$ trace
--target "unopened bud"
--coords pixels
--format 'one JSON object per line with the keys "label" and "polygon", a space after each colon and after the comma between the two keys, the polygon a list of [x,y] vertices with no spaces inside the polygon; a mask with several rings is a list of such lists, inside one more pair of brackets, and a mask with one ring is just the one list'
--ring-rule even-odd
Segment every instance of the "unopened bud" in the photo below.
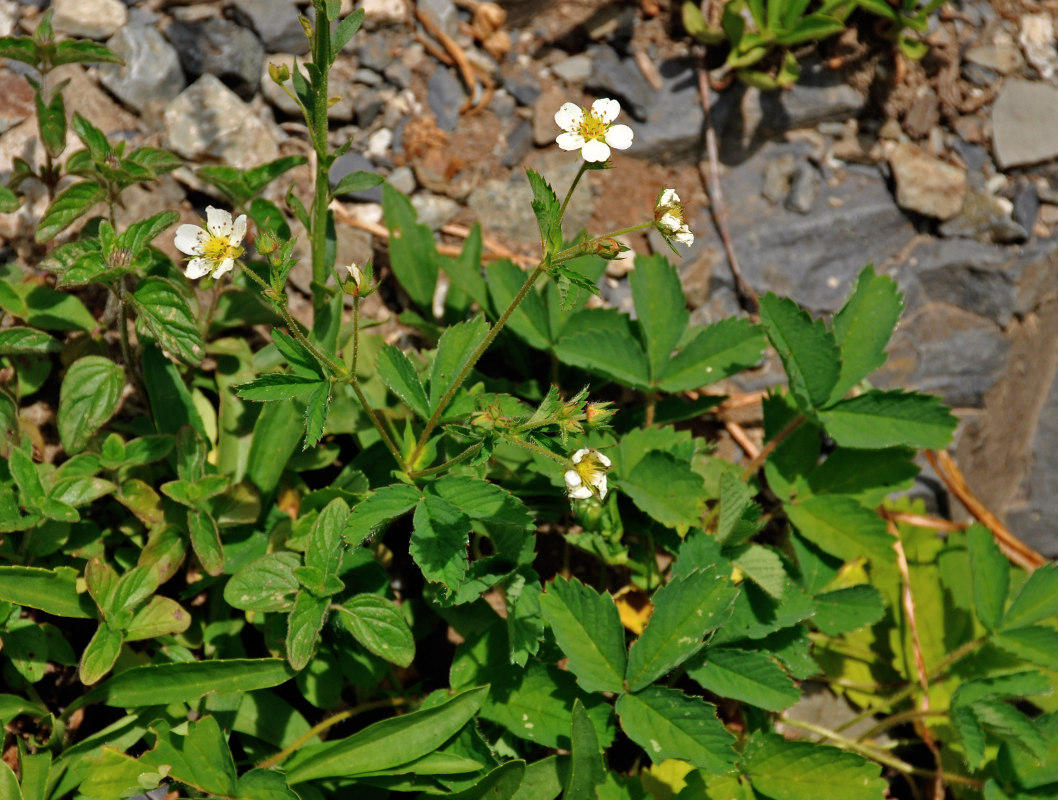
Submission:
{"label": "unopened bud", "polygon": [[585,413],[585,418],[589,427],[596,428],[607,427],[617,411],[610,407],[612,403],[608,402],[592,403],[588,403]]}
{"label": "unopened bud", "polygon": [[268,72],[271,79],[277,84],[281,84],[287,81],[290,77],[290,69],[284,64],[277,64],[269,62]]}
{"label": "unopened bud", "polygon": [[355,291],[358,295],[361,288],[363,280],[363,272],[355,262],[347,266],[348,276],[348,282],[352,284]]}
{"label": "unopened bud", "polygon": [[110,268],[125,269],[129,267],[131,263],[131,252],[129,248],[116,248],[112,251],[109,264]]}
{"label": "unopened bud", "polygon": [[260,254],[265,255],[272,253],[278,248],[278,240],[270,231],[262,231],[257,236],[255,242],[255,247]]}
{"label": "unopened bud", "polygon": [[616,260],[621,258],[623,253],[631,249],[622,244],[617,240],[613,238],[605,238],[599,240],[595,243],[595,247],[597,254],[606,260]]}

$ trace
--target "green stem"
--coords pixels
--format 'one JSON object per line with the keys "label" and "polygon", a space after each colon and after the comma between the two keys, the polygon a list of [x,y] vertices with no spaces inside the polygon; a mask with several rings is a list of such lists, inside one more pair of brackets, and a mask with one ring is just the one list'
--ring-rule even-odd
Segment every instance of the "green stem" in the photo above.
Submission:
{"label": "green stem", "polygon": [[509,444],[552,459],[564,465],[568,465],[568,459],[549,450],[543,447],[524,440],[504,437],[503,440]]}
{"label": "green stem", "polygon": [[580,167],[567,192],[560,208],[559,217],[560,223],[563,218],[567,207],[572,195],[582,176],[587,168],[587,162],[582,160]]}
{"label": "green stem", "polygon": [[370,420],[380,435],[382,440],[396,461],[402,472],[407,472],[409,468],[396,444],[390,436],[383,421],[379,417],[378,413],[370,404],[354,376],[348,381]]}
{"label": "green stem", "polygon": [[596,241],[601,239],[612,238],[622,235],[639,231],[648,228],[653,227],[656,223],[652,220],[625,228],[613,231],[609,233],[596,237],[594,237],[592,241]]}
{"label": "green stem", "polygon": [[313,111],[310,127],[316,155],[316,167],[314,195],[310,214],[312,226],[310,233],[313,280],[313,299],[314,311],[317,316],[327,301],[325,287],[327,281],[326,242],[328,207],[330,201],[328,129],[328,77],[330,61],[330,26],[326,10],[326,0],[314,0],[315,18],[312,46],[313,62],[316,67],[316,78],[313,82]]}
{"label": "green stem", "polygon": [[355,376],[357,371],[359,347],[360,313],[360,297],[354,294],[353,299],[353,346],[351,368],[351,373]]}
{"label": "green stem", "polygon": [[534,268],[517,294],[491,329],[481,344],[477,347],[440,400],[437,408],[428,421],[419,438],[409,461],[414,464],[430,436],[438,424],[444,411],[473,368],[507,323],[514,311],[527,295],[536,281],[545,270],[543,261]]}
{"label": "green stem", "polygon": [[406,473],[408,477],[414,479],[441,472],[466,460],[474,456],[482,449],[483,443],[478,442],[459,455],[454,457],[439,465],[425,469]]}
{"label": "green stem", "polygon": [[881,721],[856,738],[861,742],[875,738],[879,734],[891,728],[906,722],[933,717],[947,717],[949,712],[937,710],[927,710],[915,709],[895,714]]}

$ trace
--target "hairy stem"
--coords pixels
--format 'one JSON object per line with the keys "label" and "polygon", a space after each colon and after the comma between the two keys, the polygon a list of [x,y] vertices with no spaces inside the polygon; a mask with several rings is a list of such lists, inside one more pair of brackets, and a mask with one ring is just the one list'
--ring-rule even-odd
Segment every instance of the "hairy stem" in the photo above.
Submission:
{"label": "hairy stem", "polygon": [[310,128],[316,154],[315,187],[310,215],[312,227],[310,232],[313,281],[312,291],[314,311],[317,316],[326,302],[325,286],[329,268],[326,262],[326,243],[328,208],[330,197],[330,186],[328,170],[328,78],[330,58],[330,25],[327,17],[325,0],[314,0],[315,20],[312,43],[313,62],[317,68],[316,78],[313,82],[313,104]]}

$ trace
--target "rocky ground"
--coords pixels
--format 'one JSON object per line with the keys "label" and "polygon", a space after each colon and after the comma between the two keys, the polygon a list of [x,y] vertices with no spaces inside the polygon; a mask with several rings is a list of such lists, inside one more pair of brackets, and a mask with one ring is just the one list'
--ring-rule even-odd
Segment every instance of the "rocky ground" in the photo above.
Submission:
{"label": "rocky ground", "polygon": [[[921,62],[907,61],[866,22],[802,55],[803,77],[787,92],[763,92],[734,83],[715,87],[710,97],[733,242],[746,279],[755,290],[787,293],[818,314],[835,310],[865,262],[896,277],[909,307],[879,383],[907,385],[942,395],[963,418],[955,454],[973,489],[1021,538],[1048,555],[1058,555],[1058,537],[1051,523],[1058,506],[1058,254],[1058,57],[1054,2],[964,0],[943,6],[925,37],[931,49]],[[374,169],[411,197],[422,218],[447,242],[458,243],[458,226],[479,222],[494,246],[531,254],[535,232],[522,166],[538,169],[562,192],[578,164],[554,145],[554,113],[562,102],[618,97],[636,136],[633,148],[615,155],[616,170],[592,173],[566,219],[599,232],[635,223],[649,214],[660,185],[676,186],[698,239],[679,265],[697,322],[741,312],[724,249],[714,229],[701,173],[704,121],[694,60],[674,0],[513,0],[497,5],[469,0],[365,0],[366,23],[337,61],[331,83],[333,143],[355,142],[334,167],[334,179],[357,169]],[[166,146],[195,164],[224,163],[246,167],[289,153],[306,153],[305,130],[289,98],[268,79],[268,63],[290,63],[308,49],[296,15],[307,10],[299,0],[220,0],[189,4],[160,0],[54,0],[54,27],[62,34],[104,41],[125,59],[125,66],[63,67],[68,112],[79,111],[112,137]],[[0,70],[0,178],[10,170],[13,157],[39,158],[30,90],[13,62]],[[339,261],[385,259],[378,190],[340,199]],[[129,198],[125,214],[137,217],[165,208],[181,208],[190,221],[211,198],[207,189],[187,169]],[[14,215],[0,216],[2,255],[31,267],[40,254],[28,233],[44,202],[39,198]],[[32,31],[47,2],[0,0],[0,35]],[[628,308],[627,265],[615,261],[604,280],[603,301]],[[766,367],[739,388],[759,388],[776,380],[774,367]],[[305,167],[290,176],[306,201],[312,178]],[[628,242],[640,251],[663,247],[659,239],[647,237]],[[294,272],[295,289],[307,290],[307,272]],[[274,187],[279,201],[290,183],[282,180]]]}

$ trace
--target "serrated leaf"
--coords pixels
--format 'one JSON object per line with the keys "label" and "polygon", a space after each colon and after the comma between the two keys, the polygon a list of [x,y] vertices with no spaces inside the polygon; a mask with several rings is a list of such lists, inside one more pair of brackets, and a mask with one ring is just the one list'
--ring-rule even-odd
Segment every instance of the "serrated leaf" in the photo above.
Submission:
{"label": "serrated leaf", "polygon": [[415,657],[415,640],[407,623],[396,604],[386,598],[373,594],[358,594],[334,609],[339,612],[338,619],[354,638],[369,651],[389,662],[407,668]]}
{"label": "serrated leaf", "polygon": [[737,757],[733,748],[734,738],[717,719],[715,706],[697,697],[690,697],[675,689],[653,685],[633,694],[622,694],[617,701],[616,708],[622,727],[630,738],[641,746],[656,765],[667,759],[680,759],[713,774],[724,774],[730,770]]}
{"label": "serrated leaf", "polygon": [[815,613],[811,620],[820,631],[829,636],[834,636],[853,631],[873,624],[881,619],[886,611],[882,594],[873,586],[864,584],[845,588],[819,594],[815,597]]}
{"label": "serrated leaf", "polygon": [[318,383],[307,398],[305,412],[305,437],[303,449],[308,449],[316,447],[324,433],[331,401],[333,385],[330,381]]}
{"label": "serrated leaf", "polygon": [[17,60],[35,67],[40,63],[37,47],[32,38],[25,36],[5,36],[0,38],[0,58]]}
{"label": "serrated leaf", "polygon": [[[474,223],[457,257],[440,256],[440,265],[451,279],[453,287],[459,290],[485,310],[489,308],[489,287],[482,276],[482,237],[481,228],[478,223]],[[461,310],[465,310],[465,306],[460,305]]]}
{"label": "serrated leaf", "polygon": [[70,63],[123,63],[121,58],[104,45],[84,40],[67,40],[56,43],[54,53],[51,58],[52,67]]}
{"label": "serrated leaf", "polygon": [[118,238],[118,246],[127,248],[133,260],[147,245],[178,221],[180,215],[175,211],[170,210],[161,212],[146,219],[131,224]]}
{"label": "serrated leaf", "polygon": [[867,508],[852,498],[844,495],[817,495],[795,504],[788,504],[785,508],[788,518],[802,535],[825,552],[847,561],[863,556],[885,563],[891,563],[895,557],[892,547],[894,539],[888,534],[885,523],[872,509]]}
{"label": "serrated leaf", "polygon": [[337,575],[342,562],[344,550],[342,538],[349,515],[349,509],[343,498],[335,498],[328,503],[319,514],[311,528],[304,560],[305,565],[319,570],[324,575]]}
{"label": "serrated leaf", "polygon": [[260,768],[249,771],[238,778],[235,800],[299,800],[299,796],[288,787],[285,778],[280,772]]}
{"label": "serrated leaf", "polygon": [[256,402],[269,402],[294,398],[319,389],[322,386],[329,385],[314,377],[308,377],[292,373],[274,373],[260,376],[253,381],[234,387],[237,394],[240,398]]}
{"label": "serrated leaf", "polygon": [[[1038,789],[1058,782],[1058,712],[1052,712],[1035,718],[1035,725],[1048,743],[1049,751],[1044,758],[1039,759],[1019,748],[1005,743],[1001,745],[997,760],[1000,775],[1011,775],[1016,786],[1026,790]],[[1001,791],[989,796],[986,786],[986,800],[1001,800],[1008,796]],[[1017,796],[1016,800],[1028,800],[1036,793],[1026,794]]]}
{"label": "serrated leaf", "polygon": [[704,659],[687,669],[687,674],[707,690],[721,697],[732,698],[771,711],[780,711],[796,703],[800,698],[800,691],[783,669],[771,658],[763,652],[730,648],[710,648],[705,653]]}
{"label": "serrated leaf", "polygon": [[375,772],[411,762],[433,751],[450,738],[477,713],[488,692],[488,687],[480,687],[461,692],[442,704],[375,723],[346,738],[317,745],[304,746],[286,762],[288,783],[295,785],[309,781],[332,777],[350,778],[362,774]]}
{"label": "serrated leaf", "polygon": [[472,319],[452,326],[445,330],[439,341],[430,380],[429,393],[429,405],[431,413],[436,413],[444,394],[453,387],[459,374],[470,361],[476,348],[483,343],[489,333],[489,324],[483,317],[479,316]]}
{"label": "serrated leaf", "polygon": [[383,184],[383,217],[390,234],[389,245],[391,265],[394,273],[414,303],[424,310],[431,309],[438,272],[438,265],[436,245],[429,227],[416,222],[415,210],[407,198],[388,184]]}
{"label": "serrated leaf", "polygon": [[376,365],[378,375],[395,396],[417,415],[424,419],[429,417],[429,402],[418,374],[406,355],[393,345],[386,345],[380,350]]}
{"label": "serrated leaf", "polygon": [[58,195],[48,208],[40,221],[35,235],[36,241],[43,243],[49,241],[80,217],[87,213],[94,205],[104,199],[105,189],[94,182],[87,181],[73,184]]}
{"label": "serrated leaf", "polygon": [[548,253],[555,253],[561,248],[562,242],[561,219],[561,206],[553,189],[540,174],[531,169],[526,169],[526,173],[533,196],[532,205],[533,212],[537,219],[543,249]]}
{"label": "serrated leaf", "polygon": [[826,404],[840,375],[840,352],[832,334],[822,320],[814,320],[791,300],[778,297],[770,292],[760,299],[761,322],[768,338],[780,357],[789,381],[790,389],[802,411],[812,413]]}
{"label": "serrated leaf", "polygon": [[82,450],[93,435],[116,412],[124,386],[124,370],[110,360],[100,356],[85,356],[70,365],[62,384],[56,421],[61,441],[66,452],[71,455]]}
{"label": "serrated leaf", "polygon": [[470,530],[470,520],[462,511],[443,498],[427,495],[416,506],[409,552],[427,580],[442,584],[451,591],[455,591],[463,580],[468,567],[467,548]]}
{"label": "serrated leaf", "polygon": [[855,385],[885,363],[886,359],[885,349],[892,335],[903,308],[902,294],[893,280],[886,276],[877,275],[872,266],[867,266],[860,273],[851,294],[833,320],[832,327],[835,339],[840,348],[842,361],[839,380],[831,392],[830,403],[837,402]]}
{"label": "serrated leaf", "polygon": [[139,317],[162,348],[190,365],[198,365],[204,354],[204,344],[195,318],[187,301],[174,284],[164,278],[150,276],[139,283],[131,299]]}
{"label": "serrated leaf", "polygon": [[21,492],[23,503],[26,507],[37,508],[46,499],[45,490],[36,466],[32,458],[19,448],[13,447],[9,453],[8,466],[12,477]]}
{"label": "serrated leaf", "polygon": [[1055,665],[1055,653],[1058,653],[1058,630],[1042,626],[1031,626],[1000,631],[993,635],[992,642],[1003,650],[1028,662],[1047,669],[1053,669]]}
{"label": "serrated leaf", "polygon": [[374,494],[363,500],[353,507],[350,517],[347,523],[344,536],[349,547],[356,547],[370,535],[383,528],[385,524],[409,511],[416,506],[422,494],[414,487],[402,484],[395,484],[378,489]]}
{"label": "serrated leaf", "polygon": [[737,567],[751,580],[773,597],[780,598],[784,594],[787,578],[782,560],[776,551],[761,545],[752,544],[743,546],[732,552],[725,552],[733,564]]}
{"label": "serrated leaf", "polygon": [[841,800],[882,800],[887,794],[887,782],[879,776],[880,767],[853,753],[807,742],[788,741],[776,734],[755,734],[745,748],[742,759],[742,770],[757,791],[775,800],[816,800],[833,795],[835,788],[840,787]]}
{"label": "serrated leaf", "polygon": [[569,661],[569,669],[586,692],[607,691],[617,693],[622,691],[627,659],[623,630],[616,606],[610,594],[599,594],[576,579],[568,580],[560,576],[554,579],[540,597],[541,611],[554,632],[556,641]]}
{"label": "serrated leaf", "polygon": [[1002,617],[1009,590],[1010,576],[1010,563],[1000,550],[991,532],[981,524],[975,524],[966,532],[970,561],[975,610],[978,619],[987,630],[994,631],[998,626]]}
{"label": "serrated leaf", "polygon": [[657,450],[647,453],[619,483],[620,489],[632,499],[639,508],[662,524],[679,529],[684,529],[699,523],[701,515],[699,506],[703,492],[703,480],[700,475],[692,470],[688,462],[677,459],[669,453]]}
{"label": "serrated leaf", "polygon": [[1016,708],[1001,701],[981,701],[973,704],[973,711],[979,722],[985,729],[1005,742],[1010,742],[1020,747],[1035,758],[1040,759],[1047,753],[1047,744],[1031,719]]}
{"label": "serrated leaf", "polygon": [[842,494],[853,496],[866,506],[877,506],[891,493],[909,488],[920,469],[913,462],[915,451],[909,448],[892,447],[878,450],[838,448],[828,455],[825,461],[807,475],[808,488],[812,494]]}
{"label": "serrated leaf", "polygon": [[727,577],[718,573],[714,567],[694,571],[684,577],[673,580],[656,591],[652,599],[654,611],[646,628],[630,649],[626,675],[628,690],[634,692],[641,690],[685,661],[702,646],[704,636],[721,624],[737,593]]}
{"label": "serrated leaf", "polygon": [[1058,564],[1051,563],[1037,568],[1023,585],[1004,615],[1000,624],[1001,631],[1028,626],[1036,622],[1058,615]]}
{"label": "serrated leaf", "polygon": [[599,309],[589,309],[574,314],[563,328],[560,336],[554,347],[556,355],[564,362],[627,384],[631,388],[646,390],[650,389],[649,368],[646,356],[632,331],[628,317],[613,310]]}
{"label": "serrated leaf", "polygon": [[0,355],[23,355],[55,352],[61,349],[61,344],[48,334],[33,328],[17,326],[0,330]]}
{"label": "serrated leaf", "polygon": [[957,420],[938,397],[897,390],[885,392],[873,390],[859,396],[840,401],[818,415],[828,435],[839,445],[852,448],[882,448],[904,446],[925,449],[943,449],[950,444]]}
{"label": "serrated leaf", "polygon": [[588,798],[597,797],[596,787],[604,781],[606,774],[606,768],[595,728],[582,703],[578,698],[573,702],[572,717],[571,750],[569,772],[564,788],[564,796],[570,798]]}
{"label": "serrated leaf", "polygon": [[651,383],[657,384],[670,364],[673,352],[689,321],[685,298],[677,271],[663,256],[636,256],[635,267],[629,277],[637,319],[637,323],[646,354]]}
{"label": "serrated leaf", "polygon": [[761,328],[745,319],[730,317],[704,327],[664,366],[658,388],[668,392],[676,393],[699,388],[727,378],[759,363],[766,341]]}

